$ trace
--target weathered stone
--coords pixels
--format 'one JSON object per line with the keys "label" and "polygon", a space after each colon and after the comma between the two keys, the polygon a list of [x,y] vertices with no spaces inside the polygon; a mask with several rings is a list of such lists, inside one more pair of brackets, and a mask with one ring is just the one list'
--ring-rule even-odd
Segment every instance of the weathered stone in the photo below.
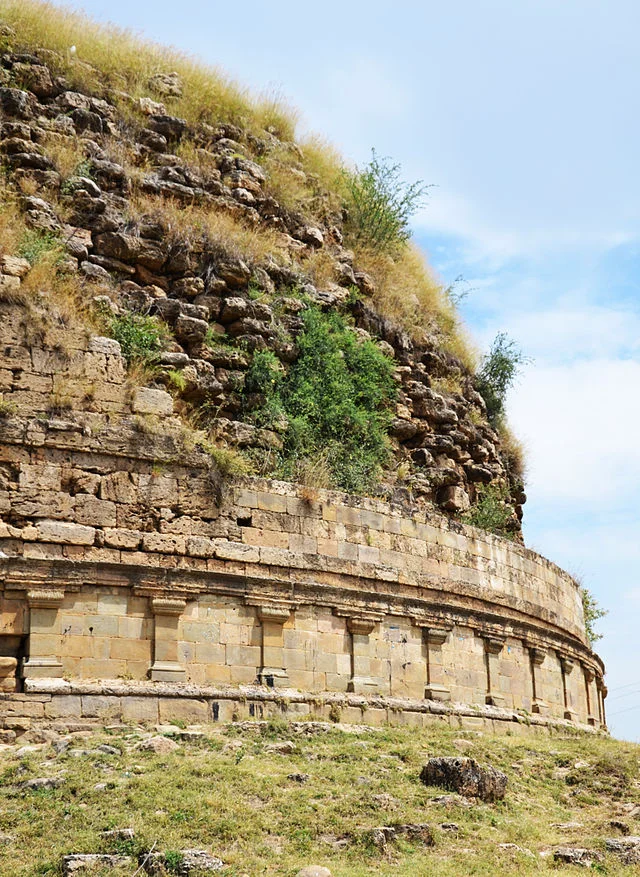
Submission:
{"label": "weathered stone", "polygon": [[150,126],[155,132],[160,134],[166,138],[169,142],[179,141],[186,130],[187,124],[185,120],[167,115],[152,115],[150,118]]}
{"label": "weathered stone", "polygon": [[135,413],[162,416],[169,416],[173,414],[173,399],[166,391],[142,387],[136,390],[134,396],[132,403],[132,409]]}
{"label": "weathered stone", "polygon": [[625,865],[640,864],[640,836],[627,836],[622,838],[617,838],[607,839],[605,843],[607,851],[611,852],[619,856],[622,861]]}
{"label": "weathered stone", "polygon": [[28,119],[32,116],[31,109],[31,100],[29,92],[13,88],[0,88],[0,105],[5,114],[10,117],[16,117],[20,119]]}
{"label": "weathered stone", "polygon": [[131,865],[131,859],[127,856],[104,854],[71,854],[63,857],[62,866],[62,871],[63,877],[70,877],[74,875],[97,873],[97,869],[108,869]]}
{"label": "weathered stone", "polygon": [[502,799],[505,794],[507,783],[507,778],[505,774],[491,766],[482,767],[474,759],[465,757],[438,757],[431,758],[421,771],[420,778],[425,785],[438,786],[457,793],[466,797],[476,797],[484,801],[494,801]]}
{"label": "weathered stone", "polygon": [[49,542],[73,545],[93,545],[95,538],[95,528],[65,521],[47,520],[41,520],[36,523],[37,538],[43,542]]}
{"label": "weathered stone", "polygon": [[464,488],[454,485],[449,485],[441,489],[438,494],[438,501],[441,506],[447,510],[456,513],[462,513],[466,511],[470,508],[470,499]]}
{"label": "weathered stone", "polygon": [[168,754],[176,751],[181,747],[173,740],[164,736],[154,736],[138,744],[136,748],[142,751],[149,751],[155,754]]}
{"label": "weathered stone", "polygon": [[554,861],[558,863],[576,865],[591,868],[593,865],[603,861],[603,855],[597,851],[582,848],[560,847],[555,850],[553,855]]}
{"label": "weathered stone", "polygon": [[160,73],[156,74],[149,79],[148,84],[151,89],[162,96],[177,97],[182,96],[182,82],[177,72],[170,73]]}

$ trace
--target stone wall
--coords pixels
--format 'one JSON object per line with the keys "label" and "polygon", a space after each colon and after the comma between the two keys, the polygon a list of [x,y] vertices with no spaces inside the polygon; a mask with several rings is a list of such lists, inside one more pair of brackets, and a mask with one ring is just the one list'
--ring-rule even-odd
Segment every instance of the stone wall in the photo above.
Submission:
{"label": "stone wall", "polygon": [[421,716],[489,710],[487,722],[527,716],[599,726],[604,723],[603,665],[587,644],[578,585],[558,567],[524,547],[415,507],[257,479],[222,482],[210,458],[197,447],[197,437],[172,415],[173,401],[166,392],[129,385],[117,343],[66,328],[62,348],[28,331],[35,314],[16,304],[0,306],[3,354],[0,372],[4,403],[0,425],[0,585],[2,589],[0,650],[5,728],[21,713],[73,710],[71,697],[104,696],[118,684],[117,702],[106,704],[112,712],[158,711],[159,698],[197,700],[208,717],[215,719],[213,703],[247,703],[246,685],[257,703],[274,688],[281,702],[295,702],[308,711],[330,709],[332,696],[345,707],[378,709]]}

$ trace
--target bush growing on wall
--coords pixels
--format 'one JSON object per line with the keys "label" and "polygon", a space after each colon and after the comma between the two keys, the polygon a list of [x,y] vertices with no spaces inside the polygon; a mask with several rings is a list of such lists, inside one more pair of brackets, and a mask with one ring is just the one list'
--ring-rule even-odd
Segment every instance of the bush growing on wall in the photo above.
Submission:
{"label": "bush growing on wall", "polygon": [[410,235],[409,220],[423,202],[428,188],[421,180],[408,185],[400,178],[400,165],[391,163],[389,158],[380,158],[373,149],[371,161],[361,169],[344,173],[347,212],[346,231],[351,241],[377,250],[392,251],[408,241]]}
{"label": "bush growing on wall", "polygon": [[499,333],[496,337],[488,354],[484,357],[480,368],[476,376],[476,385],[486,404],[489,422],[495,427],[499,426],[504,416],[506,397],[508,390],[513,383],[520,370],[521,366],[529,361],[518,348],[514,341],[508,338],[507,333]]}
{"label": "bush growing on wall", "polygon": [[335,313],[327,314],[311,307],[304,314],[304,329],[297,339],[298,357],[285,376],[271,352],[256,352],[245,382],[245,395],[259,393],[264,397],[261,406],[252,414],[257,425],[270,426],[284,415],[287,425],[281,462],[281,475],[288,478],[300,462],[321,456],[326,460],[334,486],[355,493],[364,492],[374,487],[389,453],[387,432],[391,417],[390,404],[396,393],[392,375],[393,364],[372,341],[361,341],[341,316]]}

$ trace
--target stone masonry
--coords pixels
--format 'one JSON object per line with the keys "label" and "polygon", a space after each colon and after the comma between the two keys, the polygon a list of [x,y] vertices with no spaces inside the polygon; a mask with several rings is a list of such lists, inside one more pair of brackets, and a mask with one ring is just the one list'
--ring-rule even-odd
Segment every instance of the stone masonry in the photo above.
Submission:
{"label": "stone masonry", "polygon": [[38,721],[102,720],[106,717],[155,721],[173,717],[201,721],[276,710],[327,715],[337,708],[364,721],[424,721],[454,716],[468,723],[574,723],[594,727],[605,726],[603,664],[587,644],[578,585],[558,567],[522,546],[415,507],[259,479],[223,482],[210,457],[197,447],[197,436],[173,416],[170,394],[130,384],[117,342],[67,328],[63,350],[33,338],[25,325],[34,315],[19,304],[0,304],[3,359],[0,377],[4,403],[0,420],[0,578],[2,625],[0,635],[0,722],[10,734]]}

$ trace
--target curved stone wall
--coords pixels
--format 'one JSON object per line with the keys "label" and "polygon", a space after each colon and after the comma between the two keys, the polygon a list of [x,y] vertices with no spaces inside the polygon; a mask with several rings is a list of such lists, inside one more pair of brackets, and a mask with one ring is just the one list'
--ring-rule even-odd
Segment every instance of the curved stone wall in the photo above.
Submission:
{"label": "curved stone wall", "polygon": [[83,699],[104,696],[104,711],[142,709],[141,718],[166,717],[157,704],[186,698],[206,704],[207,717],[216,718],[214,702],[278,697],[324,709],[335,695],[345,705],[376,703],[388,711],[441,715],[478,709],[491,720],[529,716],[598,726],[604,724],[603,665],[586,643],[578,586],[566,573],[531,550],[444,518],[379,501],[255,479],[221,485],[213,467],[172,413],[172,398],[162,391],[128,387],[117,343],[68,331],[64,352],[25,341],[21,309],[5,305],[1,323],[4,349],[0,386],[16,406],[0,420],[0,586],[2,593],[0,668],[3,678],[5,724],[26,705],[39,716],[84,715]]}

